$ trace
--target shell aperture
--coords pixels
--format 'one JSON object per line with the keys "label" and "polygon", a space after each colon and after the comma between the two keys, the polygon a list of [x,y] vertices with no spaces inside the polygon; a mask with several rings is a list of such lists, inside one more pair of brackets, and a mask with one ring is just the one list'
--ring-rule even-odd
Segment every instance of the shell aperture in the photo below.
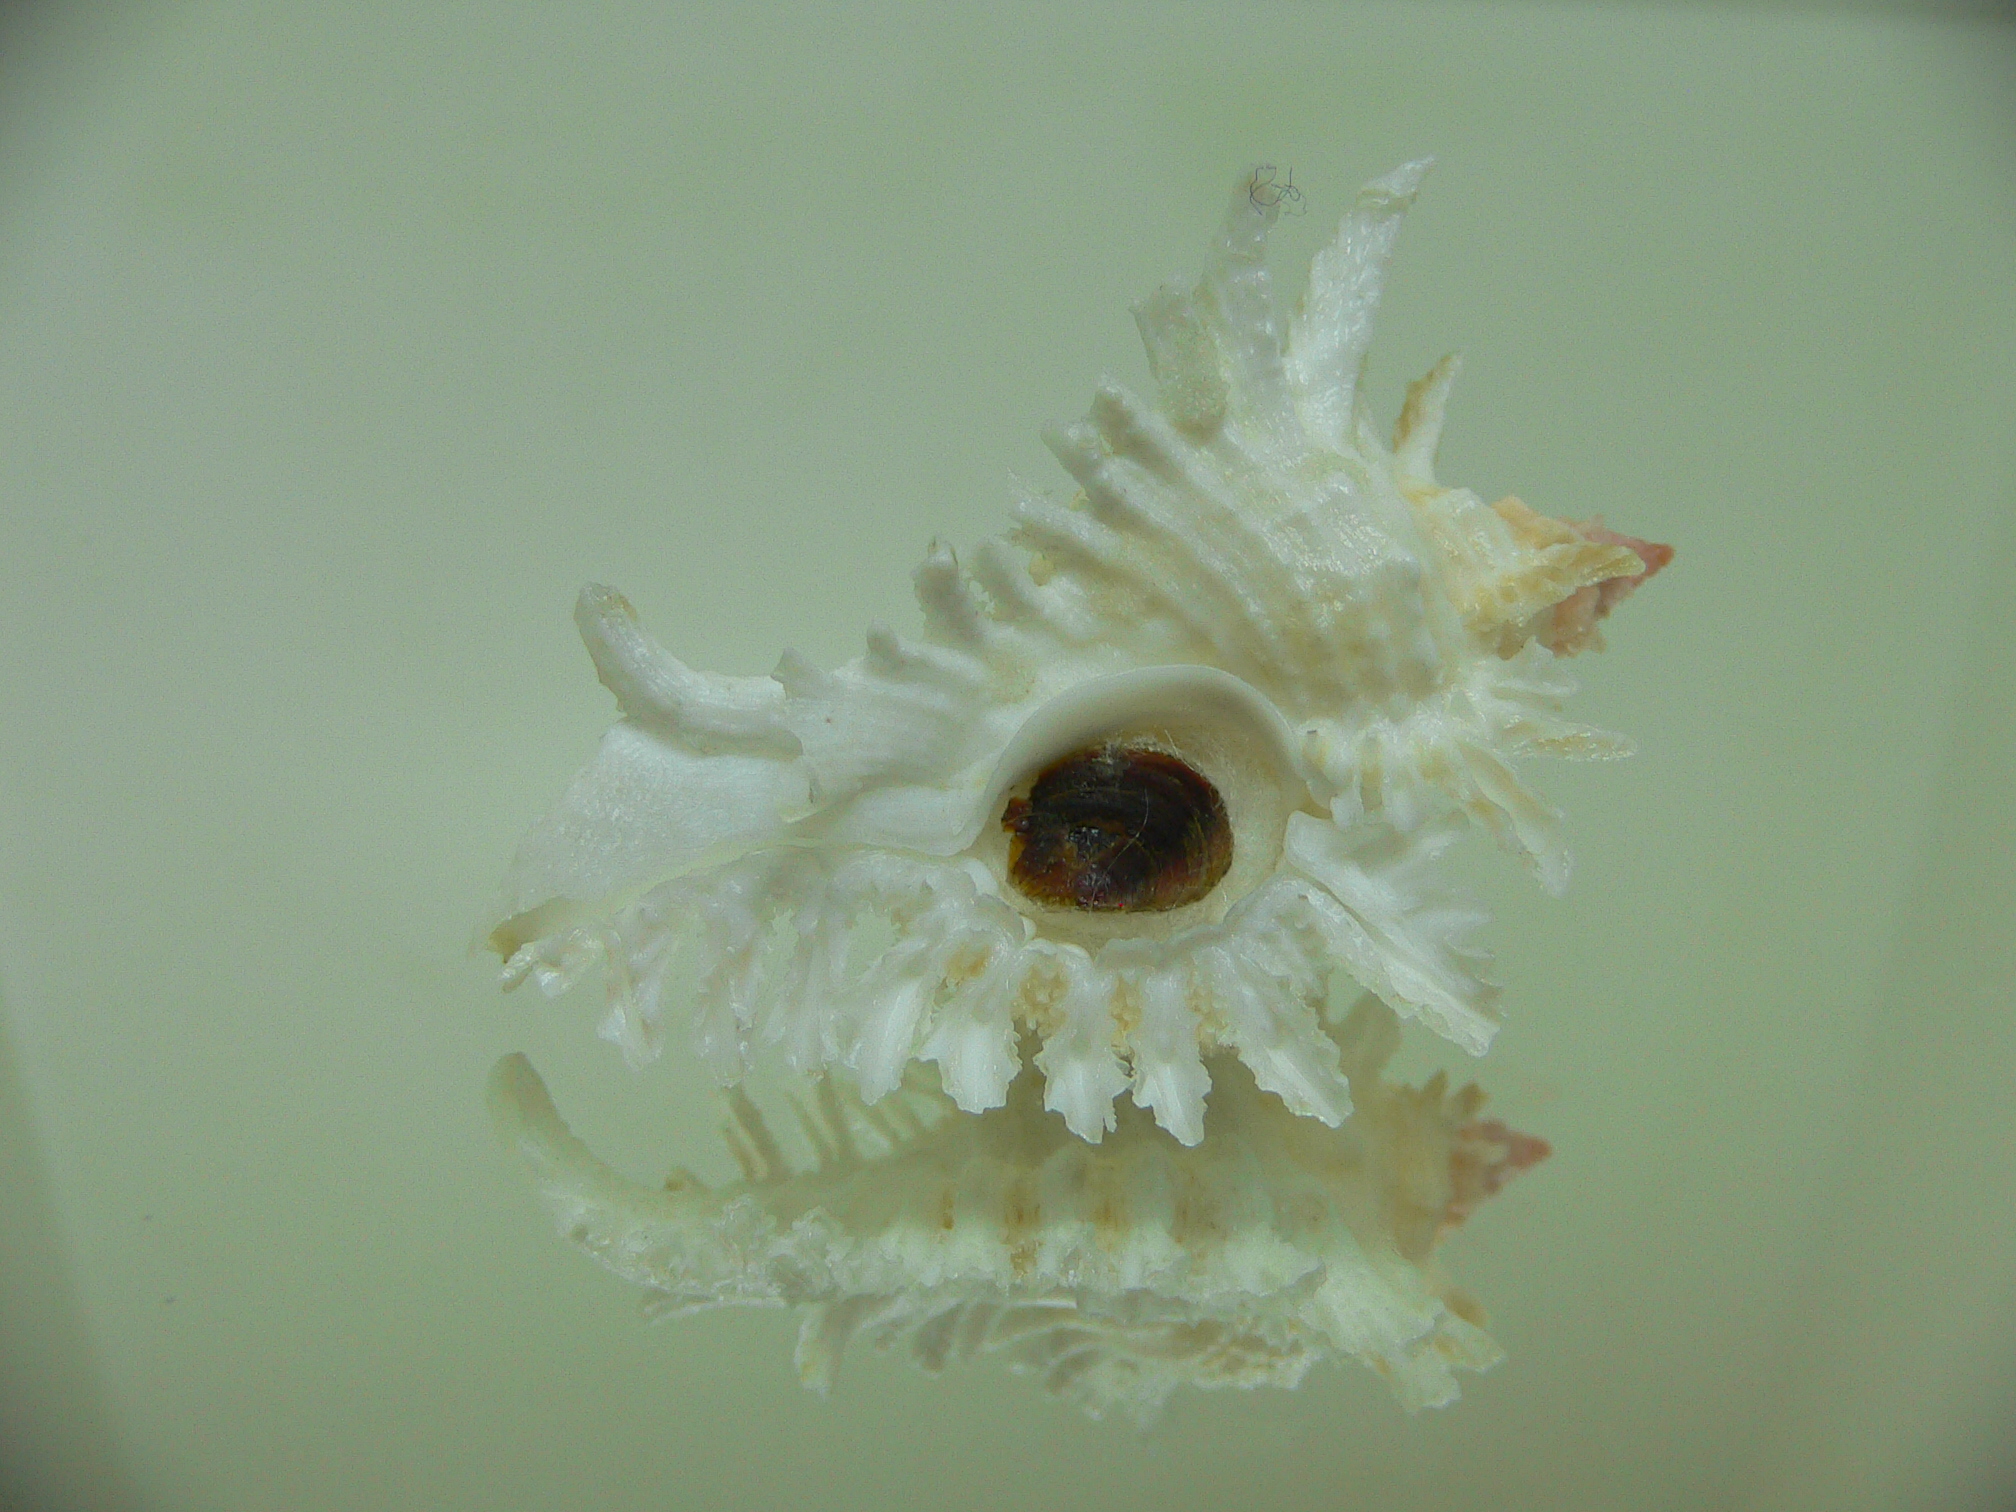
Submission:
{"label": "shell aperture", "polygon": [[1200,900],[1215,887],[1231,866],[1233,837],[1223,801],[1210,781],[1174,755],[1149,748],[1112,743],[1068,754],[1038,773],[1026,798],[1010,799],[1002,821],[1013,837],[1008,871],[1013,882],[1028,897],[1056,906],[1095,910],[1158,912]]}

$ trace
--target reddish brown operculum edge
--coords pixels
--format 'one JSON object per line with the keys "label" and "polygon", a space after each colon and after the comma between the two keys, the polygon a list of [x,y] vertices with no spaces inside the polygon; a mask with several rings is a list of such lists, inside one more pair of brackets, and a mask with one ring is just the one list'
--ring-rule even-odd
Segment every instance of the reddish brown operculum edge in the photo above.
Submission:
{"label": "reddish brown operculum edge", "polygon": [[1556,604],[1544,620],[1536,638],[1556,655],[1573,655],[1583,650],[1603,648],[1596,626],[1624,599],[1667,565],[1674,557],[1674,547],[1631,537],[1609,530],[1598,522],[1575,522],[1572,527],[1590,540],[1631,550],[1645,565],[1640,574],[1611,578],[1583,587]]}
{"label": "reddish brown operculum edge", "polygon": [[1474,1119],[1455,1130],[1450,1157],[1450,1197],[1441,1222],[1438,1240],[1460,1226],[1483,1201],[1496,1194],[1514,1177],[1533,1168],[1553,1152],[1545,1140],[1513,1130],[1498,1119]]}

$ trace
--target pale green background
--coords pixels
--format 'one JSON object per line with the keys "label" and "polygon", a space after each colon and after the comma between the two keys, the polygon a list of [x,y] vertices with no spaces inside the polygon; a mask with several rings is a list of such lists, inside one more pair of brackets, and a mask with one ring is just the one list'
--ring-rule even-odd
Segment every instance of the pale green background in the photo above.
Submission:
{"label": "pale green background", "polygon": [[[2016,277],[2016,49],[2006,22],[1812,10],[1317,5],[803,10],[272,4],[30,10],[0,40],[0,1183],[0,1497],[28,1507],[211,1509],[648,1507],[1769,1509],[1978,1505],[2016,1474],[2016,799]],[[1059,484],[1037,427],[1078,414],[1101,372],[1141,379],[1127,302],[1198,260],[1232,178],[1256,158],[1291,166],[1314,211],[1277,238],[1287,283],[1358,181],[1427,152],[1442,160],[1402,243],[1373,370],[1379,405],[1447,348],[1465,348],[1443,475],[1680,545],[1678,564],[1620,618],[1580,711],[1641,739],[1635,762],[1535,773],[1569,814],[1580,870],[1565,902],[1488,865],[1509,1025],[1480,1071],[1502,1111],[1559,1151],[1449,1247],[1512,1357],[1447,1412],[1405,1419],[1367,1371],[1325,1371],[1295,1394],[1186,1396],[1149,1436],[1086,1421],[991,1367],[941,1377],[863,1352],[824,1403],[798,1390],[783,1314],[718,1315],[646,1330],[628,1291],[554,1238],[482,1118],[482,1076],[503,1050],[528,1049],[585,1136],[640,1175],[678,1159],[722,1175],[705,1084],[682,1055],[635,1077],[592,1034],[595,1000],[504,999],[465,947],[514,842],[589,751],[611,712],[566,619],[582,579],[622,584],[663,639],[698,665],[761,673],[785,644],[838,661],[873,616],[905,620],[908,571],[933,533],[967,544],[999,527],[1011,471]]]}

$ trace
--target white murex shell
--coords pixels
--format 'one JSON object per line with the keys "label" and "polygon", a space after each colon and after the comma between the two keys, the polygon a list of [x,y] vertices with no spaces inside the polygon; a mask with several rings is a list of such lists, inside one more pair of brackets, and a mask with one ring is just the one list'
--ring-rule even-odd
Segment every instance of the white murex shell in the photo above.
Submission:
{"label": "white murex shell", "polygon": [[[1412,386],[1390,446],[1372,430],[1355,393],[1387,256],[1427,165],[1411,164],[1364,188],[1313,265],[1307,294],[1284,326],[1275,313],[1263,253],[1274,214],[1242,186],[1196,287],[1162,289],[1135,309],[1157,391],[1152,405],[1106,382],[1084,420],[1045,437],[1081,490],[1067,502],[1022,498],[1009,533],[960,559],[935,544],[915,576],[925,627],[916,639],[873,628],[865,655],[829,673],[788,654],[767,679],[696,672],[656,645],[613,589],[584,589],[576,622],[624,717],[517,856],[491,938],[510,986],[530,977],[555,994],[599,966],[612,996],[604,1032],[638,1062],[657,1054],[668,999],[688,999],[698,1053],[727,1085],[767,1046],[800,1073],[845,1068],[868,1104],[897,1089],[913,1060],[936,1062],[948,1097],[969,1114],[1005,1104],[1029,1036],[1049,1109],[1087,1142],[1111,1131],[1122,1092],[1186,1146],[1206,1137],[1207,1055],[1230,1050],[1291,1111],[1337,1126],[1352,1110],[1337,1040],[1321,1021],[1332,967],[1475,1054],[1493,1037],[1493,993],[1465,936],[1479,916],[1437,886],[1437,856],[1467,820],[1524,854],[1550,890],[1565,884],[1568,862],[1554,813],[1512,774],[1516,755],[1621,755],[1621,740],[1562,720],[1560,657],[1594,641],[1594,620],[1666,559],[1666,549],[1438,485],[1432,467],[1454,361]],[[1154,911],[1063,907],[1024,893],[1012,877],[1004,811],[1051,762],[1109,741],[1176,755],[1222,794],[1233,841],[1229,869],[1203,897]]]}

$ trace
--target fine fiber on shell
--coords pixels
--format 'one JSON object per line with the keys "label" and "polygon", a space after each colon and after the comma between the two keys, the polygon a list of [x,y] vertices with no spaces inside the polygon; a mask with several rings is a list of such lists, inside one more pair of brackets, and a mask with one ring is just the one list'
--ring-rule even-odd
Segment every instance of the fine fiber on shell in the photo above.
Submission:
{"label": "fine fiber on shell", "polygon": [[[1455,361],[1413,384],[1390,439],[1376,431],[1356,392],[1384,267],[1426,165],[1409,164],[1361,191],[1286,320],[1277,315],[1264,255],[1276,211],[1243,182],[1195,286],[1163,288],[1135,308],[1153,382],[1149,399],[1104,382],[1084,419],[1045,436],[1078,492],[1017,501],[1009,531],[961,556],[935,543],[913,576],[923,624],[915,635],[871,628],[863,656],[829,672],[788,653],[768,678],[692,670],[653,641],[614,589],[585,588],[575,618],[621,716],[595,757],[519,850],[491,936],[511,985],[529,978],[554,993],[599,970],[611,997],[603,1032],[639,1063],[658,1053],[668,1011],[690,1022],[693,1046],[722,1084],[736,1084],[759,1054],[800,1073],[844,1072],[871,1105],[928,1061],[954,1105],[970,1114],[1007,1104],[1030,1046],[1044,1106],[1085,1142],[1112,1132],[1123,1095],[1184,1145],[1198,1145],[1218,1115],[1211,1067],[1232,1056],[1291,1113],[1339,1126],[1353,1109],[1349,1077],[1322,1019],[1333,968],[1474,1054],[1494,1035],[1494,995],[1470,936],[1479,915],[1444,889],[1441,857],[1455,835],[1475,827],[1524,857],[1549,890],[1564,886],[1569,863],[1556,815],[1513,771],[1520,756],[1617,756],[1624,742],[1563,718],[1563,657],[1599,643],[1595,623],[1667,558],[1667,549],[1439,484],[1433,468]],[[1033,879],[1032,784],[1069,772],[1189,771],[1170,791],[1214,795],[1211,812],[1173,825],[1196,865],[1170,882],[1160,853],[1136,890],[1074,886],[1071,822],[1054,876]],[[1107,823],[1113,847],[1141,838]]]}

